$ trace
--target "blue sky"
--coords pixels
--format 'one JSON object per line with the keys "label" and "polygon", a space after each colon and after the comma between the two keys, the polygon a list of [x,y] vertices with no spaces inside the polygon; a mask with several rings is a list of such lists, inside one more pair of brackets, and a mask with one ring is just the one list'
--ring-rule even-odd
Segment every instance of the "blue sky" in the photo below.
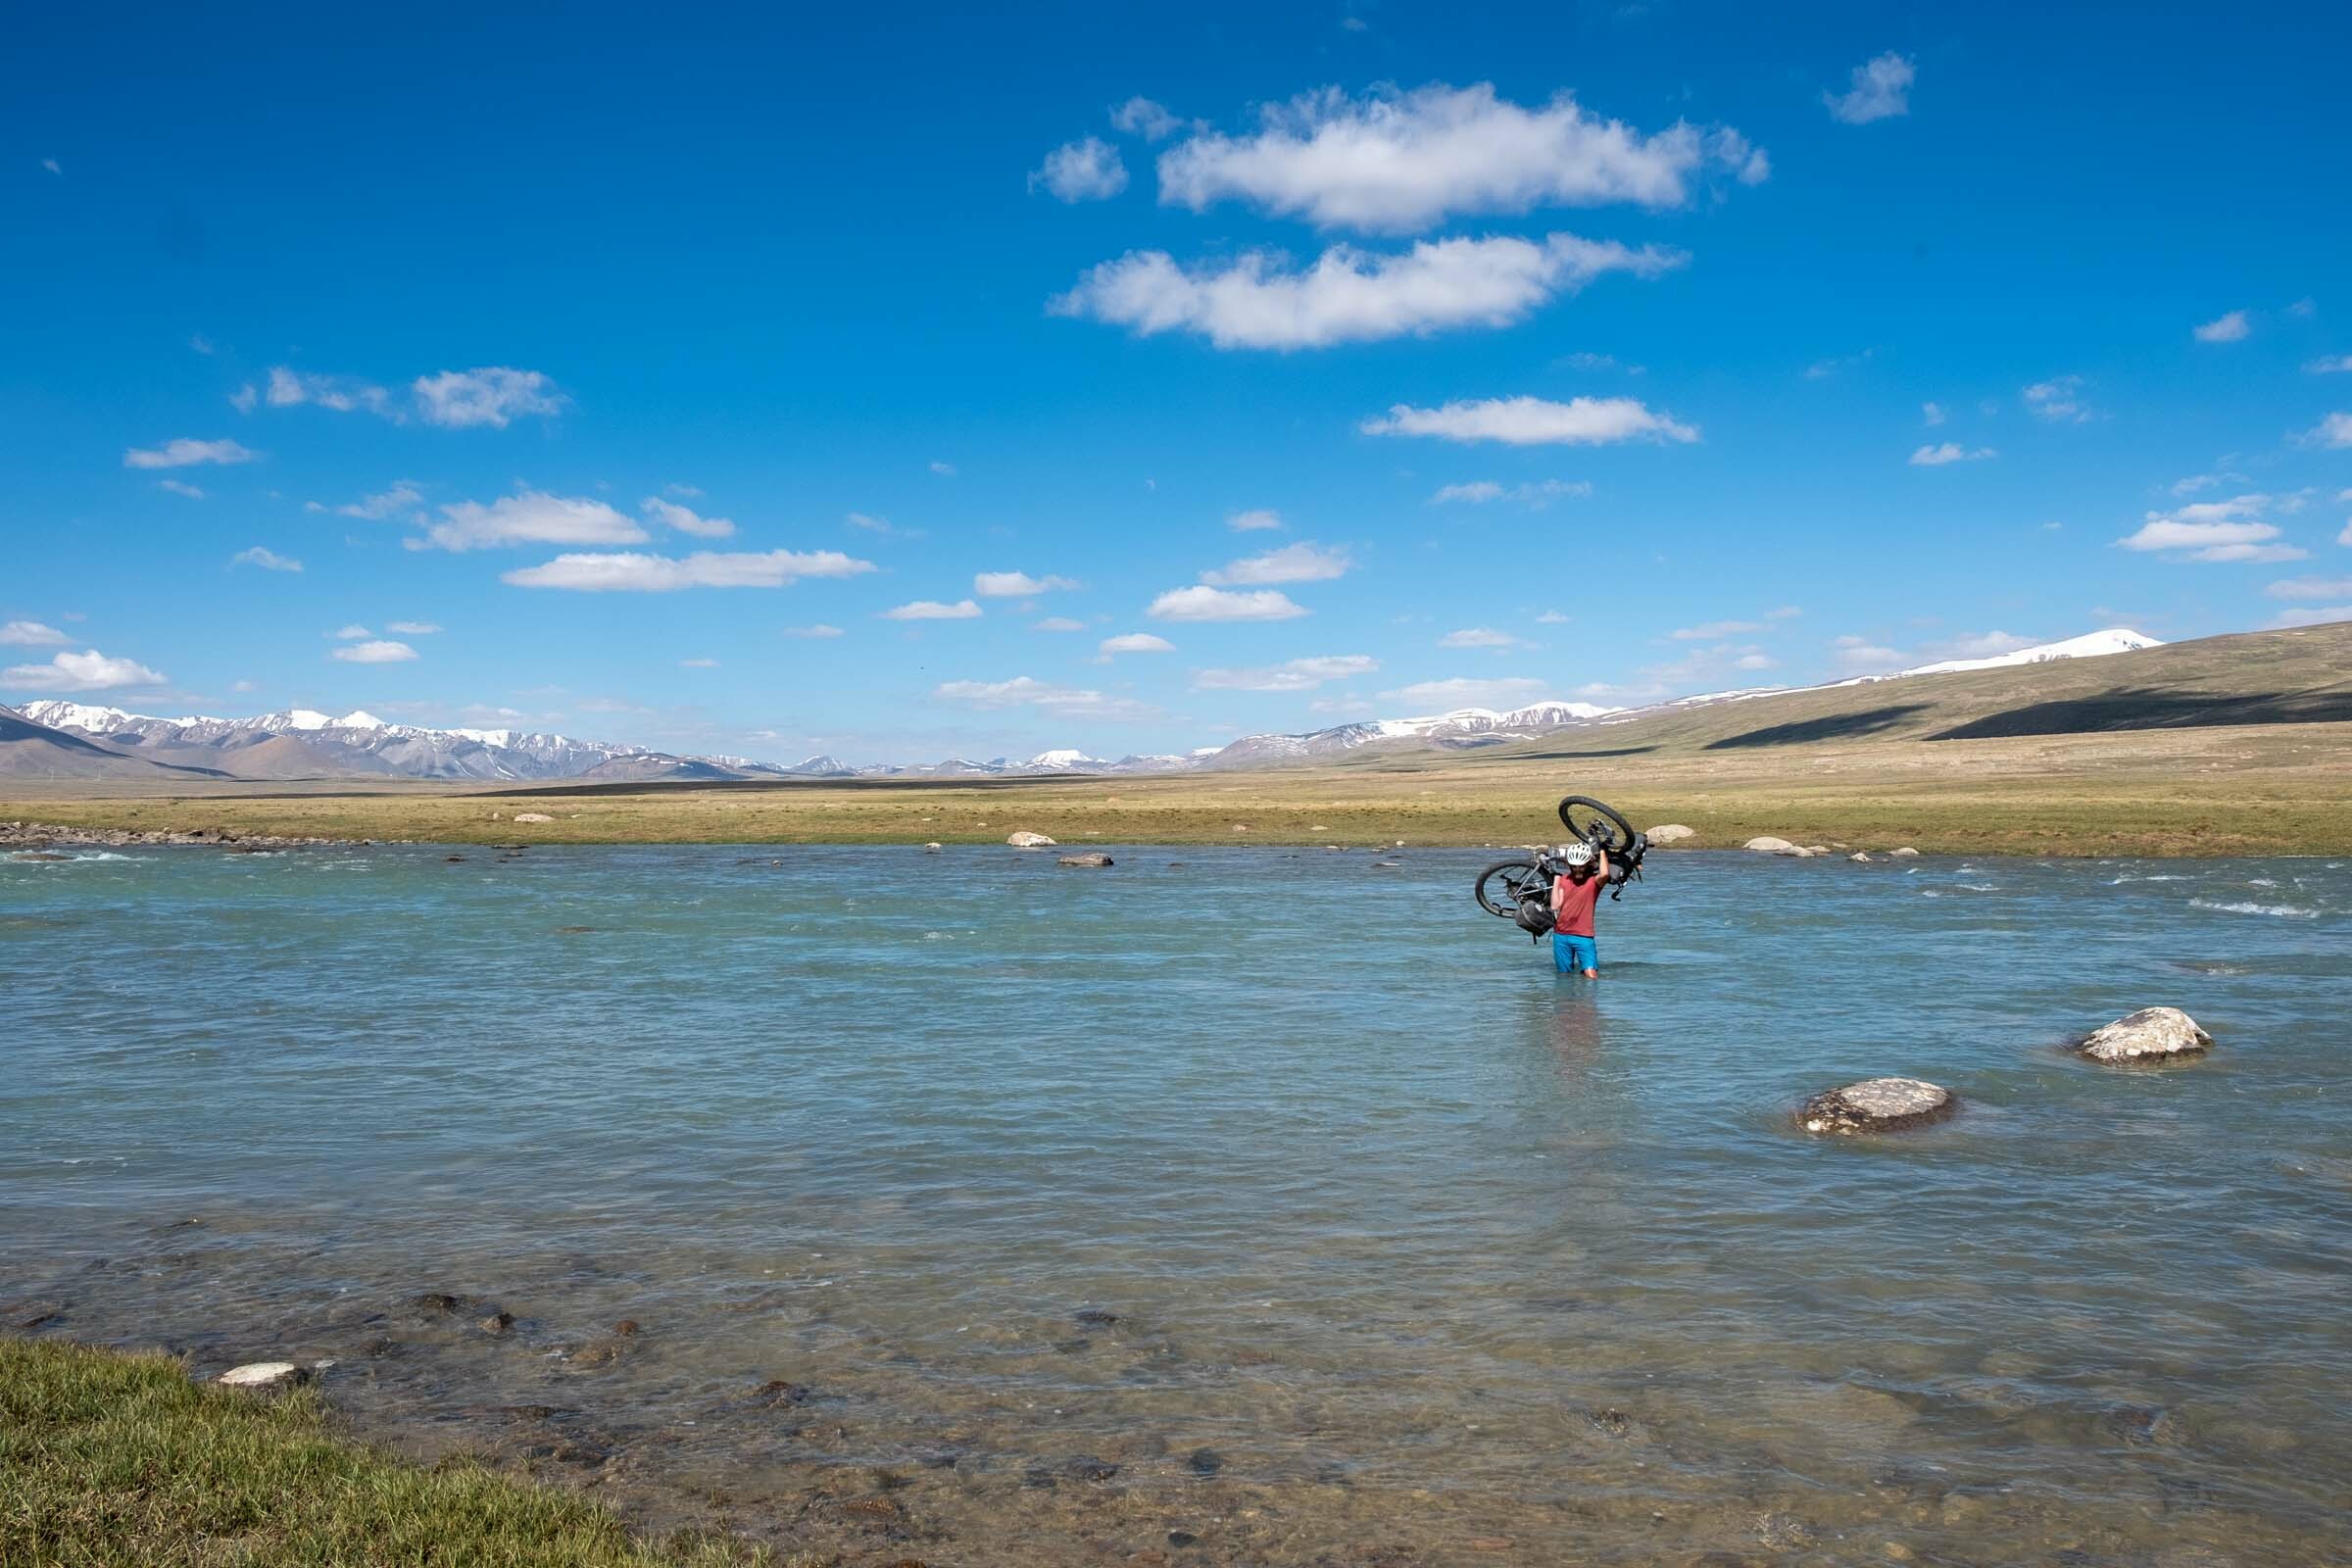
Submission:
{"label": "blue sky", "polygon": [[401,22],[247,7],[103,24],[61,10],[17,19],[0,97],[0,370],[1,700],[62,695],[150,711],[356,709],[423,723],[508,724],[779,760],[1174,750],[1367,715],[1558,698],[1616,704],[1729,686],[1810,681],[2126,624],[2171,639],[2352,613],[2352,228],[2339,74],[2352,23],[2314,9],[1658,5],[1032,8],[1026,21],[911,8],[827,18],[800,8],[405,12]]}

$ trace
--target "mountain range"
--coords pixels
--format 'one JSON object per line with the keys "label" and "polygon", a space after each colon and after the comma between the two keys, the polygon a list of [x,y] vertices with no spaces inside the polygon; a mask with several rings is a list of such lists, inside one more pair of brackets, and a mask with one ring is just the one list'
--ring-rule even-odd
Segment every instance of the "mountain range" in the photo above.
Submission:
{"label": "mountain range", "polygon": [[[849,766],[824,755],[789,766],[738,757],[678,755],[638,746],[512,729],[438,728],[388,722],[361,710],[338,716],[298,709],[236,719],[198,715],[170,718],[65,701],[39,701],[0,712],[0,776],[205,779],[401,778],[491,782],[635,782],[786,778],[935,778],[1164,773],[1243,769],[1334,758],[1370,745],[1471,749],[1672,707],[1740,700],[1786,687],[1701,694],[1639,710],[1554,702],[1504,711],[1470,708],[1423,717],[1362,720],[1302,733],[1254,735],[1191,753],[1100,759],[1072,749],[1050,750],[1025,759],[953,760],[918,765]],[[2129,629],[2113,628],[2072,639],[1973,660],[1947,661],[1837,684],[2118,654],[2163,645]]]}

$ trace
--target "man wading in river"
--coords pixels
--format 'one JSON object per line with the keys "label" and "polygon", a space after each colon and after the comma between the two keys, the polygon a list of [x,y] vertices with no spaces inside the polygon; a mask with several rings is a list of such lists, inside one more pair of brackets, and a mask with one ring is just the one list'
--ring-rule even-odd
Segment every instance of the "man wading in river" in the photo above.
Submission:
{"label": "man wading in river", "polygon": [[1597,897],[1609,880],[1607,854],[1584,842],[1568,845],[1560,856],[1569,870],[1551,885],[1550,907],[1553,918],[1552,942],[1556,970],[1561,973],[1581,972],[1586,979],[1597,978],[1597,952],[1594,937],[1594,916]]}

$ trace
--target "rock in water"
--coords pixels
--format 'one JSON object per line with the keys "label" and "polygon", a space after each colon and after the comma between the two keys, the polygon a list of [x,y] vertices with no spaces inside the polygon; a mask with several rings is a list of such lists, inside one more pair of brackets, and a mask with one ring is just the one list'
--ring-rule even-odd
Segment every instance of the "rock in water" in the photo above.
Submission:
{"label": "rock in water", "polygon": [[1850,861],[1861,863],[1872,863],[1874,858],[1865,851],[1858,851],[1847,857]]}
{"label": "rock in water", "polygon": [[1906,846],[1893,849],[1888,852],[1890,858],[1918,858],[1919,852],[1914,848]]}
{"label": "rock in water", "polygon": [[538,823],[551,822],[555,819],[547,813],[535,812],[519,812],[512,819],[517,823]]}
{"label": "rock in water", "polygon": [[1811,852],[1785,839],[1772,836],[1758,836],[1747,841],[1741,848],[1750,852],[1799,858],[1808,856]]}
{"label": "rock in water", "polygon": [[1011,847],[1025,849],[1055,847],[1056,841],[1045,835],[1024,830],[1011,833],[1005,841]]}
{"label": "rock in water", "polygon": [[223,1386],[265,1389],[286,1387],[307,1381],[309,1374],[297,1364],[289,1361],[266,1361],[240,1365],[221,1374],[217,1381]]}
{"label": "rock in water", "polygon": [[1099,852],[1060,857],[1057,860],[1058,865],[1068,867],[1110,867],[1113,863],[1112,857]]}
{"label": "rock in water", "polygon": [[2103,1063],[2186,1059],[2202,1054],[2213,1045],[2212,1037],[2181,1010],[2165,1005],[2139,1009],[2087,1035],[2077,1048],[2083,1055]]}
{"label": "rock in water", "polygon": [[1847,1134],[1889,1131],[1926,1124],[1949,1116],[1956,1104],[1955,1096],[1941,1087],[1914,1078],[1890,1077],[1868,1080],[1817,1095],[1806,1101],[1797,1115],[1804,1131],[1821,1134]]}
{"label": "rock in water", "polygon": [[923,851],[927,854],[936,854],[943,853],[944,846],[936,840],[923,844]]}
{"label": "rock in water", "polygon": [[1650,828],[1645,836],[1651,846],[1660,846],[1682,842],[1694,837],[1694,830],[1684,824],[1665,824]]}

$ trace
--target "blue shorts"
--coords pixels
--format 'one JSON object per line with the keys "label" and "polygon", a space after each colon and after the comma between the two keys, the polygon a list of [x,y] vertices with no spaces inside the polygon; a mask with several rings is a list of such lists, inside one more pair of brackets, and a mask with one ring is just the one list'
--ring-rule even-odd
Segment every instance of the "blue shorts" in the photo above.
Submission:
{"label": "blue shorts", "polygon": [[1594,938],[1554,932],[1552,938],[1553,954],[1557,970],[1562,973],[1581,972],[1588,969],[1597,970],[1597,950]]}

